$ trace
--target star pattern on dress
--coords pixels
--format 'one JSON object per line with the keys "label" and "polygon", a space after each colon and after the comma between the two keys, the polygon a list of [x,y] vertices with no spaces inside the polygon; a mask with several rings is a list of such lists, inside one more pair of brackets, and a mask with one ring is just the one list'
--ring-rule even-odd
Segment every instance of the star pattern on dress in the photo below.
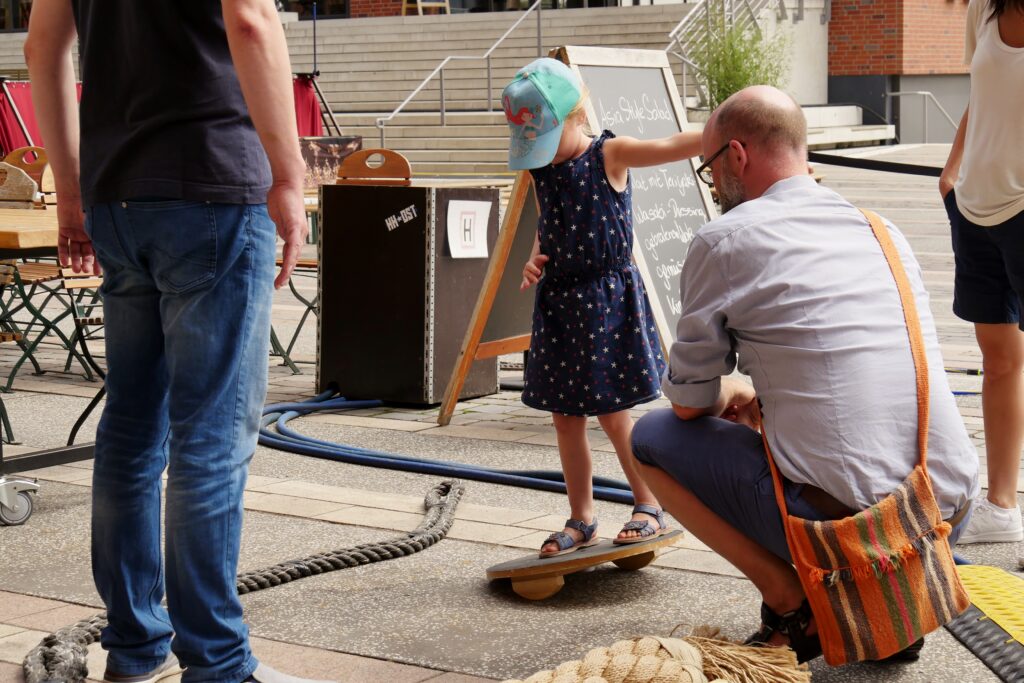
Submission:
{"label": "star pattern on dress", "polygon": [[541,213],[537,228],[542,253],[551,256],[537,290],[531,350],[525,375],[524,402],[533,407],[568,415],[598,415],[618,411],[657,397],[664,365],[655,335],[644,334],[649,327],[655,330],[653,315],[641,279],[631,261],[633,241],[630,189],[616,193],[605,179],[603,144],[611,135],[604,132],[577,160],[533,171]]}

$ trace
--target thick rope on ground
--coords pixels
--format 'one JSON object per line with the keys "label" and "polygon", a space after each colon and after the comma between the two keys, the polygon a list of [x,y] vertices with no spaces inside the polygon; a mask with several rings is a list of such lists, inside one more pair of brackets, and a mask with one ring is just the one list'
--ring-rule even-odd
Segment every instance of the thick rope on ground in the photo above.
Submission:
{"label": "thick rope on ground", "polygon": [[[426,512],[422,523],[415,530],[388,540],[312,555],[302,559],[285,562],[260,570],[237,575],[237,588],[240,595],[279,585],[309,576],[406,556],[428,548],[444,538],[454,522],[456,508],[465,491],[461,482],[446,480],[432,488],[425,497]],[[106,614],[101,613],[59,630],[43,639],[25,658],[23,666],[26,683],[82,683],[87,677],[87,646],[99,640],[101,630],[107,625]]]}
{"label": "thick rope on ground", "polygon": [[592,649],[582,659],[566,662],[552,670],[541,671],[523,680],[509,680],[504,683],[786,683],[808,683],[811,677],[805,666],[798,665],[794,653],[789,648],[754,648],[719,639],[716,631],[706,632],[707,636],[690,635],[684,639],[645,637],[615,642],[612,646]]}

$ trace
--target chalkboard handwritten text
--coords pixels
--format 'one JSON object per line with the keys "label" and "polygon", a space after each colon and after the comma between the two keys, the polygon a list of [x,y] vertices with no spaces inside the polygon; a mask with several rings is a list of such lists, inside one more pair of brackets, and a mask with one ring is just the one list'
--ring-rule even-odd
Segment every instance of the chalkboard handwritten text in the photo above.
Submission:
{"label": "chalkboard handwritten text", "polygon": [[667,100],[663,99],[659,101],[646,93],[639,98],[618,97],[617,109],[612,109],[606,106],[603,99],[598,99],[598,114],[602,128],[613,129],[617,127],[621,128],[625,123],[634,123],[639,133],[644,133],[644,123],[655,121],[675,121],[671,106]]}

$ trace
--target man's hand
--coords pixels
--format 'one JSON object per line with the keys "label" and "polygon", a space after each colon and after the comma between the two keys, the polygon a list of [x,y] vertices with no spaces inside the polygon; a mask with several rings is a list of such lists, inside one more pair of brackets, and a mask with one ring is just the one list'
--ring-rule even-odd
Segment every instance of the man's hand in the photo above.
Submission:
{"label": "man's hand", "polygon": [[722,381],[722,387],[719,406],[721,409],[718,416],[724,419],[756,429],[756,395],[753,387],[746,382],[732,377],[725,377]]}
{"label": "man's hand", "polygon": [[281,271],[275,279],[275,288],[280,288],[286,284],[291,276],[307,238],[309,230],[305,212],[303,187],[290,183],[275,183],[268,192],[267,201],[268,212],[276,226],[278,234],[284,241]]}
{"label": "man's hand", "polygon": [[756,396],[754,388],[747,382],[730,377],[722,377],[719,397],[713,405],[701,408],[695,408],[672,404],[673,410],[681,420],[690,420],[705,416],[717,417],[748,426],[752,429],[756,429]]}
{"label": "man's hand", "polygon": [[95,255],[91,241],[84,229],[84,215],[82,211],[80,198],[58,196],[57,214],[58,218],[58,258],[62,267],[70,267],[74,273],[91,273],[96,276],[101,274],[100,264]]}
{"label": "man's hand", "polygon": [[756,399],[752,398],[745,403],[735,402],[727,404],[726,408],[720,416],[723,419],[744,425],[755,430],[757,429],[756,407]]}
{"label": "man's hand", "polygon": [[522,292],[538,282],[543,274],[544,265],[548,262],[549,257],[543,254],[535,254],[525,265],[523,271],[523,279],[520,288]]}

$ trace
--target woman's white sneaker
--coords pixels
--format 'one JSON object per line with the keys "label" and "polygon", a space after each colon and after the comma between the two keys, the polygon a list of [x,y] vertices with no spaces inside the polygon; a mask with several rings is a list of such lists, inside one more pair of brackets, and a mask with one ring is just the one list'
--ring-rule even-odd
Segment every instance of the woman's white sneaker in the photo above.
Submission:
{"label": "woman's white sneaker", "polygon": [[982,496],[974,501],[973,510],[966,529],[962,533],[957,543],[962,544],[998,542],[1019,542],[1024,540],[1024,524],[1022,524],[1021,511],[1019,506],[1009,509],[1000,507],[992,503]]}

